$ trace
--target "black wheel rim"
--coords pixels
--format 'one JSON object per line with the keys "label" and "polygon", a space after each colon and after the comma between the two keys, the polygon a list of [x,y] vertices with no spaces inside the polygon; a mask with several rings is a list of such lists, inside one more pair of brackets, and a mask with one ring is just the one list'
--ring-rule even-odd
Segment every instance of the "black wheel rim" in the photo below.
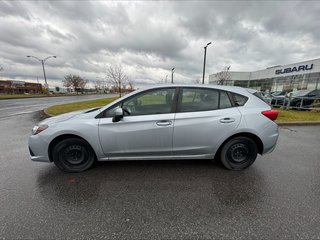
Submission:
{"label": "black wheel rim", "polygon": [[82,164],[85,163],[88,157],[88,153],[86,149],[83,146],[79,145],[70,145],[65,147],[62,153],[62,157],[65,163],[70,166],[77,166]]}
{"label": "black wheel rim", "polygon": [[232,162],[236,164],[240,164],[245,162],[251,159],[252,155],[252,152],[247,144],[241,143],[236,143],[229,147],[229,148],[227,152],[228,157]]}

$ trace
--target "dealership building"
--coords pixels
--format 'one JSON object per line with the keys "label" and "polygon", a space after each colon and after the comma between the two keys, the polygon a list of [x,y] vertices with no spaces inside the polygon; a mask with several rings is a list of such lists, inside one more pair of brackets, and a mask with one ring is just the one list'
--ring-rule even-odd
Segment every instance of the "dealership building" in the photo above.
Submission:
{"label": "dealership building", "polygon": [[38,83],[34,83],[22,81],[10,80],[0,80],[0,94],[23,94],[27,93],[36,94],[42,93],[42,85]]}
{"label": "dealership building", "polygon": [[266,91],[270,92],[277,91],[284,91],[288,92],[296,90],[307,89],[313,90],[314,89],[320,89],[320,58],[318,59],[291,64],[285,65],[279,65],[271,67],[261,70],[250,72],[243,72],[229,71],[221,72],[209,75],[209,84],[219,84],[237,86],[252,88],[256,89],[260,91]]}

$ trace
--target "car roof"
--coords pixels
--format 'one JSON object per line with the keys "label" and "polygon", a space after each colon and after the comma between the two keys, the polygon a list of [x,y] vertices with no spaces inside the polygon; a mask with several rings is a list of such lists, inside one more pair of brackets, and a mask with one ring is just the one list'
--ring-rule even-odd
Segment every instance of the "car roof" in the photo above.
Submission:
{"label": "car roof", "polygon": [[171,87],[186,87],[203,88],[218,89],[227,91],[231,91],[239,93],[247,94],[249,91],[249,93],[253,93],[257,91],[258,90],[253,89],[240,87],[236,86],[215,85],[202,84],[156,84],[156,85],[144,87],[139,88],[138,92],[139,90],[144,91],[149,89],[153,89]]}

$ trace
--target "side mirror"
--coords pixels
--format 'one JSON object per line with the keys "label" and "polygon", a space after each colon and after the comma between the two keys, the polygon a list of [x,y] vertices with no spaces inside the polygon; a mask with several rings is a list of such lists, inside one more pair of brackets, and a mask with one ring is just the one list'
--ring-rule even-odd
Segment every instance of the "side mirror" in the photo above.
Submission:
{"label": "side mirror", "polygon": [[119,108],[115,109],[115,113],[113,119],[112,117],[112,122],[118,122],[122,119],[124,114],[123,115],[123,110],[120,106]]}

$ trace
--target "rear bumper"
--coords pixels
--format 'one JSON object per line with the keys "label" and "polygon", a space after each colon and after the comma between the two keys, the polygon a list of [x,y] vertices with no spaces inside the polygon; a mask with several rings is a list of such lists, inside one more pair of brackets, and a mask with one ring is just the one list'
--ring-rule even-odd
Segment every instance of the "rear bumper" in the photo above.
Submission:
{"label": "rear bumper", "polygon": [[272,122],[269,126],[264,129],[259,135],[259,136],[263,143],[263,150],[262,155],[265,154],[270,153],[275,149],[277,141],[278,141],[279,134],[278,125],[274,122]]}
{"label": "rear bumper", "polygon": [[31,135],[28,142],[29,150],[31,156],[31,160],[33,161],[46,162],[50,162],[50,160],[48,154],[48,143],[43,139],[42,139],[40,135]]}
{"label": "rear bumper", "polygon": [[265,148],[262,154],[267,154],[273,152],[276,146],[276,144],[273,145],[273,146],[266,149]]}

